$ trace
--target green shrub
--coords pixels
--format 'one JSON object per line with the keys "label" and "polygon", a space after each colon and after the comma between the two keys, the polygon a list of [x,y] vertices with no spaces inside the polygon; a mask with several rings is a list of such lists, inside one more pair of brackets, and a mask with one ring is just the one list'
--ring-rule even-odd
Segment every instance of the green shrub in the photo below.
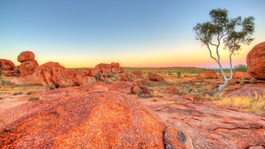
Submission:
{"label": "green shrub", "polygon": [[243,72],[247,72],[247,66],[242,64],[238,64],[240,65],[235,66],[234,70],[236,71]]}

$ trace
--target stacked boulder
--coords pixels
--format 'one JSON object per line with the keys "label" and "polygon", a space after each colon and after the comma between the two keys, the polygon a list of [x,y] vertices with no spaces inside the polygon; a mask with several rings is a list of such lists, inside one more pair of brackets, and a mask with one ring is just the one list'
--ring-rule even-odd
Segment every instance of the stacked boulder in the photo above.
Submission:
{"label": "stacked boulder", "polygon": [[17,58],[17,60],[21,63],[19,67],[18,65],[18,69],[21,76],[31,73],[33,73],[35,69],[39,66],[38,62],[35,60],[35,56],[33,52],[29,51],[23,51],[25,52],[21,52]]}
{"label": "stacked boulder", "polygon": [[0,59],[0,75],[11,76],[15,75],[14,74],[15,69],[16,71],[16,67],[15,65],[12,61],[4,59]]}
{"label": "stacked boulder", "polygon": [[249,74],[256,79],[261,80],[265,80],[265,42],[263,42],[253,47],[253,49],[248,53],[246,61],[247,63],[247,69]]}
{"label": "stacked boulder", "polygon": [[124,72],[122,68],[119,63],[115,63],[113,62],[110,64],[103,64],[103,63],[96,65],[91,71],[90,69],[89,75],[94,77],[98,80],[104,81],[105,79],[106,78],[115,77],[120,80],[123,81],[129,81],[131,77],[128,73]]}

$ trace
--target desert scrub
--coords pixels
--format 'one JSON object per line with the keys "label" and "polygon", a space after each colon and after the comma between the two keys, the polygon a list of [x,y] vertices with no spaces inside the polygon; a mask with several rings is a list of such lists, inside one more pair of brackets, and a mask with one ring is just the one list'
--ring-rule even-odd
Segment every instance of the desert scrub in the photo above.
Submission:
{"label": "desert scrub", "polygon": [[181,72],[177,72],[178,78],[182,77],[181,76]]}
{"label": "desert scrub", "polygon": [[28,99],[28,101],[32,101],[39,100],[39,97],[32,97]]}
{"label": "desert scrub", "polygon": [[264,94],[261,98],[256,92],[254,97],[240,97],[242,96],[234,97],[225,97],[215,101],[213,102],[217,105],[224,106],[226,106],[242,110],[246,112],[248,112],[256,114],[261,114],[265,112],[265,96]]}

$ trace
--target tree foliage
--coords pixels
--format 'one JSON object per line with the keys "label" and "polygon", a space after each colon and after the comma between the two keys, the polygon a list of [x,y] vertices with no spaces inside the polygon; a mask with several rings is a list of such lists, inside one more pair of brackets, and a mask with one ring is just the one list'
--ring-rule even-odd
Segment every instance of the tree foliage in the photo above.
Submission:
{"label": "tree foliage", "polygon": [[[240,50],[242,44],[249,44],[255,39],[252,36],[254,32],[254,17],[248,17],[243,19],[239,16],[235,18],[228,18],[228,12],[226,9],[222,9],[218,8],[220,9],[215,9],[211,10],[209,14],[211,19],[212,20],[204,23],[198,23],[193,29],[196,35],[196,39],[201,41],[202,44],[207,46],[208,51],[209,49],[210,57],[217,62],[220,69],[225,82],[222,86],[219,87],[219,92],[226,86],[228,81],[232,79],[233,74],[232,67],[232,56],[234,52]],[[230,53],[230,77],[228,78],[225,76],[222,66],[220,62],[219,48],[222,43],[225,49],[228,49]],[[215,49],[216,56],[213,56],[212,49]]]}

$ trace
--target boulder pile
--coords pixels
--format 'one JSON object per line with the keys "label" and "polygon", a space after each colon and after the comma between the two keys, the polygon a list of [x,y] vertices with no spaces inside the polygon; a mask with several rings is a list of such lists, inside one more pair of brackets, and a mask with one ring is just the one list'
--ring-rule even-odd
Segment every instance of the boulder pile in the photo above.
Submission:
{"label": "boulder pile", "polygon": [[95,78],[93,77],[86,76],[86,74],[84,71],[70,70],[67,69],[56,62],[48,62],[36,68],[33,72],[13,79],[12,81],[14,84],[21,85],[27,84],[28,85],[39,85],[48,86],[65,87],[74,86],[91,85],[95,82]]}
{"label": "boulder pile", "polygon": [[35,69],[39,66],[38,62],[35,59],[35,54],[33,52],[29,51],[23,51],[25,52],[21,52],[17,58],[17,59],[21,64],[18,66],[19,72],[21,76],[31,73],[33,73]]}

